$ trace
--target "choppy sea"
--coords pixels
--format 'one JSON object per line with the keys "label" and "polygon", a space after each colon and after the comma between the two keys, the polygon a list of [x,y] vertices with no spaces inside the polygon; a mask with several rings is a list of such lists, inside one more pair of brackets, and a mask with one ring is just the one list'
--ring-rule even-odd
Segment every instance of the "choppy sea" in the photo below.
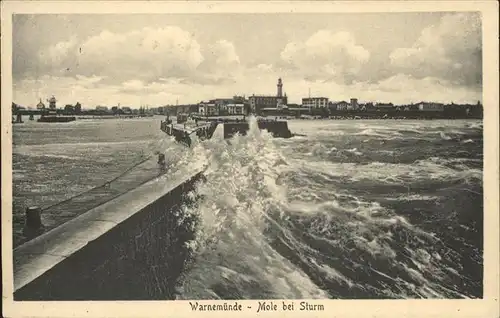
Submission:
{"label": "choppy sea", "polygon": [[[257,129],[253,120],[248,136],[236,136],[227,143],[216,139],[197,143],[190,150],[169,140],[159,129],[159,118],[145,119],[77,121],[65,124],[46,124],[30,122],[13,126],[13,166],[14,240],[21,235],[24,206],[49,205],[100,184],[106,178],[110,179],[142,158],[159,150],[165,152],[170,170],[174,170],[208,163],[207,180],[196,189],[202,199],[193,207],[183,209],[182,214],[196,217],[195,240],[186,243],[192,252],[178,291],[180,299],[345,298],[481,298],[483,286],[483,126],[481,121],[311,120],[293,120],[288,123],[292,132],[306,135],[285,139],[277,139]],[[43,214],[45,224],[57,224],[57,215]]]}

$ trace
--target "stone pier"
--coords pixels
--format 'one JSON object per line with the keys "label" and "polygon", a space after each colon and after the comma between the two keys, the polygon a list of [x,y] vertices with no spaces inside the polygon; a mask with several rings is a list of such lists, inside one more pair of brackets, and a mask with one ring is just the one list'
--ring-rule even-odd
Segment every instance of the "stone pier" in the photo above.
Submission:
{"label": "stone pier", "polygon": [[176,285],[189,257],[189,252],[185,243],[193,238],[192,227],[196,220],[188,217],[180,221],[178,214],[183,206],[195,203],[194,199],[187,195],[203,177],[203,171],[199,170],[191,175],[177,178],[166,184],[154,179],[105,203],[98,206],[63,224],[17,247],[14,251],[14,301],[69,300],[165,300],[174,298]]}

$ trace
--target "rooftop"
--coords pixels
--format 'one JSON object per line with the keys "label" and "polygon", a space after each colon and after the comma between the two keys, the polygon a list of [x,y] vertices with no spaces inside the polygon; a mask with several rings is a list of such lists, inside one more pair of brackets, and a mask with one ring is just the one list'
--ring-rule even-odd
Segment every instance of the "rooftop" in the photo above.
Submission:
{"label": "rooftop", "polygon": [[254,94],[251,96],[249,97],[259,97],[274,98],[278,98],[278,96],[274,95],[258,95]]}

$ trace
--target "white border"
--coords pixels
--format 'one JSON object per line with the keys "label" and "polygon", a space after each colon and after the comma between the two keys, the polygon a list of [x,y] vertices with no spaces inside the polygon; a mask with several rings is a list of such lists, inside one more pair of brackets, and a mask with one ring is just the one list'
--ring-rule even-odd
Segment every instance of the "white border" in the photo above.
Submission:
{"label": "white border", "polygon": [[[499,157],[498,152],[499,138],[498,121],[499,117],[498,74],[498,3],[494,1],[406,1],[290,2],[249,1],[245,2],[183,2],[71,1],[35,1],[27,2],[3,1],[1,13],[2,85],[1,129],[2,135],[2,223],[3,315],[7,317],[109,317],[113,316],[128,317],[190,317],[195,316],[220,317],[225,315],[254,316],[283,315],[301,317],[325,316],[332,317],[499,317],[499,199]],[[119,302],[13,302],[12,297],[13,284],[12,279],[12,146],[10,105],[12,101],[12,13],[179,13],[262,13],[285,12],[317,13],[338,12],[434,12],[438,11],[481,11],[483,19],[483,102],[485,106],[484,127],[484,202],[485,211],[484,258],[485,271],[484,280],[484,299],[480,300],[328,300],[310,301],[325,305],[325,311],[321,312],[260,313],[256,314],[254,310],[241,313],[231,312],[192,312],[187,301]],[[254,309],[257,301],[239,301],[245,306],[249,303]]]}

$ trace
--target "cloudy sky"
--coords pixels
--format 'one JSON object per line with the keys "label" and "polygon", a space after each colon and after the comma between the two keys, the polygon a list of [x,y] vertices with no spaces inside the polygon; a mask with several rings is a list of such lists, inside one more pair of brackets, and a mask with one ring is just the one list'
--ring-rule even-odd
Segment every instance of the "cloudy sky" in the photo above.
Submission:
{"label": "cloudy sky", "polygon": [[282,77],[289,102],[298,102],[309,94],[328,97],[332,100],[345,100],[355,96],[362,101],[382,101],[400,103],[427,100],[446,102],[476,102],[482,99],[482,64],[481,19],[478,13],[424,13],[262,14],[76,15],[15,15],[13,19],[13,90],[15,103],[33,107],[39,99],[55,95],[62,105],[79,101],[86,107],[109,105],[155,106],[179,103],[193,103],[216,97],[230,97],[236,94],[275,94],[277,77]]}

